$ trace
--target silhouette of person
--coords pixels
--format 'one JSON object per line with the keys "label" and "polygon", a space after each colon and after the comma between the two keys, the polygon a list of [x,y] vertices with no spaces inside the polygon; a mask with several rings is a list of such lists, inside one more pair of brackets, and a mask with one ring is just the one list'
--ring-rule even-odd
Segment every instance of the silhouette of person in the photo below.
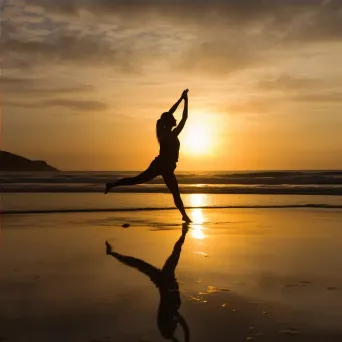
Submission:
{"label": "silhouette of person", "polygon": [[113,251],[111,246],[106,240],[106,251],[107,255],[111,255],[122,263],[126,265],[134,268],[148,276],[158,289],[160,296],[160,300],[157,318],[157,325],[162,336],[175,342],[180,342],[174,336],[178,323],[182,326],[186,342],[190,342],[190,333],[189,328],[184,318],[180,315],[178,311],[181,305],[179,286],[175,276],[175,270],[179,260],[182,246],[185,240],[186,234],[188,229],[186,225],[183,225],[182,235],[175,244],[172,252],[161,270],[144,261],[133,257],[120,254]]}
{"label": "silhouette of person", "polygon": [[[186,213],[180,194],[177,180],[174,173],[179,156],[180,143],[178,137],[178,136],[183,129],[188,117],[188,89],[183,91],[183,92],[179,100],[173,105],[169,111],[162,114],[156,125],[156,133],[160,148],[159,156],[155,158],[147,169],[140,174],[134,177],[124,178],[112,183],[112,182],[106,183],[105,195],[114,187],[141,184],[149,181],[160,175],[162,176],[166,185],[173,196],[175,205],[178,208],[182,215],[182,220],[186,222],[191,222],[191,220]],[[184,106],[182,118],[178,126],[173,114],[175,112],[182,100],[184,100]]]}

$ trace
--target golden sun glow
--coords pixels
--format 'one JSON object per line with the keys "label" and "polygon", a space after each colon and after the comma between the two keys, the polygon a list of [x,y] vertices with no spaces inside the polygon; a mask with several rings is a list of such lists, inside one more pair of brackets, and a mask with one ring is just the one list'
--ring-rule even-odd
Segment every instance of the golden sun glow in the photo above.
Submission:
{"label": "golden sun glow", "polygon": [[200,155],[207,154],[212,152],[213,146],[213,141],[212,126],[210,121],[205,119],[203,116],[199,118],[198,117],[197,122],[190,124],[186,131],[183,139],[182,140],[182,144],[186,153],[196,155]]}
{"label": "golden sun glow", "polygon": [[192,210],[191,215],[194,225],[193,224],[191,234],[194,239],[201,240],[205,238],[206,236],[203,231],[203,227],[202,225],[204,222],[205,218],[203,215],[202,209],[197,208]]}

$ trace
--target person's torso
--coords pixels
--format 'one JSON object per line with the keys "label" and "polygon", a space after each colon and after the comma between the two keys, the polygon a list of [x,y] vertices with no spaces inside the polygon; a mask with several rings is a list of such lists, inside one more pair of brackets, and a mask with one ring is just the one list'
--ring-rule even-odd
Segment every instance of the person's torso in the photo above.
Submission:
{"label": "person's torso", "polygon": [[178,162],[179,155],[180,143],[178,138],[175,134],[171,133],[161,141],[160,142],[160,150],[159,155],[160,159],[164,162],[173,164]]}

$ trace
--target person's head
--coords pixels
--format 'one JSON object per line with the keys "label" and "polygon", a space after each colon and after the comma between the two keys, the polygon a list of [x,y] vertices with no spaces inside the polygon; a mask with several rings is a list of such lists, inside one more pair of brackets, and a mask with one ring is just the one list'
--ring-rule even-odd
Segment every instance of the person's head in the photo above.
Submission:
{"label": "person's head", "polygon": [[157,324],[160,332],[162,336],[166,339],[172,340],[174,342],[179,342],[179,340],[174,336],[177,328],[178,322],[183,329],[184,333],[184,342],[190,342],[190,333],[189,328],[186,322],[183,317],[179,314],[177,310],[174,311],[168,306],[164,308],[166,310],[161,310],[161,307],[159,307],[158,317]]}
{"label": "person's head", "polygon": [[177,328],[178,322],[173,314],[167,311],[165,312],[159,312],[158,315],[157,325],[162,336],[166,339],[172,339],[174,335]]}
{"label": "person's head", "polygon": [[156,130],[158,141],[160,142],[165,133],[171,131],[171,130],[176,124],[177,123],[173,115],[168,112],[166,112],[162,114],[160,118],[157,122]]}
{"label": "person's head", "polygon": [[177,125],[177,122],[173,115],[168,112],[165,112],[161,115],[160,120],[165,128],[169,128],[170,129]]}

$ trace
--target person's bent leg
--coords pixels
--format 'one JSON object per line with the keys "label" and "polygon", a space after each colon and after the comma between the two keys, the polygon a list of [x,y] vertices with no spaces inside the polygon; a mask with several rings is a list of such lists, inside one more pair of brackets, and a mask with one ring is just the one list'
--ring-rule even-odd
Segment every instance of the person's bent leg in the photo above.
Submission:
{"label": "person's bent leg", "polygon": [[176,177],[173,172],[168,173],[168,172],[162,174],[165,183],[172,194],[174,199],[174,202],[177,208],[178,208],[182,215],[182,219],[186,222],[191,222],[191,220],[186,213],[185,210],[183,202],[181,198],[177,180]]}
{"label": "person's bent leg", "polygon": [[126,186],[140,184],[147,182],[159,175],[159,171],[157,167],[152,163],[148,169],[144,171],[140,174],[134,177],[130,177],[119,179],[118,181],[111,183],[106,183],[106,187],[105,194],[107,194],[112,188],[120,186]]}
{"label": "person's bent leg", "polygon": [[106,246],[106,254],[111,256],[115,258],[122,263],[126,265],[136,269],[148,276],[151,280],[151,281],[157,285],[158,279],[158,275],[160,271],[159,269],[148,263],[143,260],[130,256],[123,255],[113,251],[111,246],[107,241],[105,242]]}

